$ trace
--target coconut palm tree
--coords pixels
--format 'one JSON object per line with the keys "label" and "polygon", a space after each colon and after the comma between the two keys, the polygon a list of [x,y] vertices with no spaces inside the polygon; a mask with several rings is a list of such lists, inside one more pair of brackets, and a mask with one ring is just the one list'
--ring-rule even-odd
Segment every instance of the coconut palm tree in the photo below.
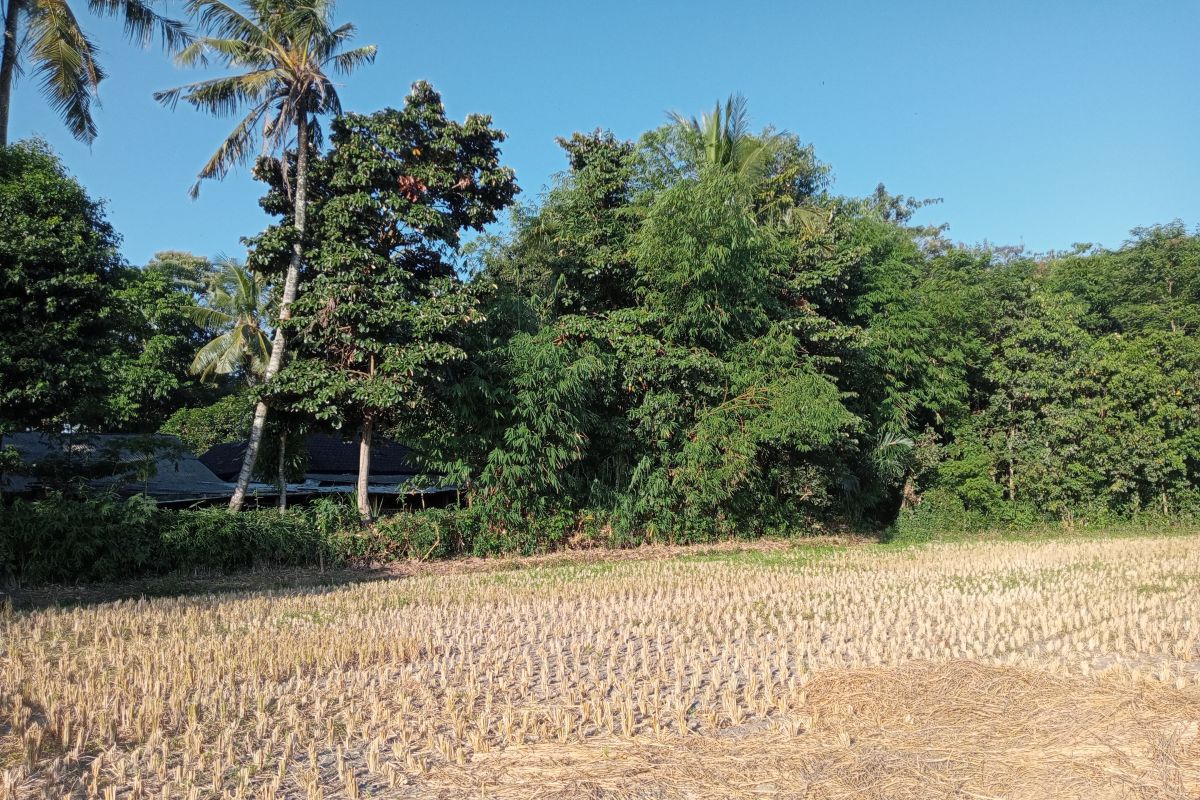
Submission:
{"label": "coconut palm tree", "polygon": [[[197,108],[219,116],[245,115],[201,170],[192,191],[195,196],[203,179],[223,178],[232,168],[249,160],[260,137],[264,151],[281,154],[279,162],[292,202],[294,226],[297,232],[280,300],[279,319],[286,322],[298,291],[306,217],[308,157],[320,134],[317,116],[342,113],[338,92],[326,72],[346,74],[375,59],[375,46],[342,49],[356,33],[353,24],[333,25],[334,0],[243,0],[244,13],[222,0],[188,0],[186,8],[203,33],[179,54],[176,62],[185,67],[205,66],[214,58],[238,74],[204,80],[154,94],[157,100],[172,107],[181,99]],[[265,401],[258,403],[237,488],[229,504],[232,512],[241,508],[257,457],[268,410]],[[283,324],[276,328],[263,381],[269,382],[281,368],[285,348]],[[289,144],[296,151],[294,182],[287,175]]]}
{"label": "coconut palm tree", "polygon": [[712,112],[689,118],[673,112],[668,115],[681,136],[685,155],[690,162],[689,166],[697,170],[705,166],[730,170],[752,183],[766,176],[784,141],[784,136],[767,131],[756,136],[750,132],[746,100],[741,94],[730,95],[723,105],[718,101]]}
{"label": "coconut palm tree", "polygon": [[0,147],[7,144],[13,82],[22,70],[22,61],[40,78],[42,93],[61,117],[73,136],[84,143],[91,143],[98,134],[90,108],[105,73],[96,60],[96,47],[81,26],[73,8],[84,7],[94,15],[104,17],[122,16],[126,37],[144,47],[157,35],[166,49],[174,51],[187,44],[190,38],[183,23],[160,15],[153,8],[160,0],[89,0],[72,3],[67,0],[3,0],[3,41],[0,47]]}
{"label": "coconut palm tree", "polygon": [[218,263],[220,268],[207,294],[204,305],[194,306],[190,312],[193,322],[216,335],[198,351],[189,370],[204,381],[219,375],[241,373],[249,383],[261,382],[270,357],[270,334],[264,323],[269,311],[267,293],[260,278],[233,260],[221,259]]}
{"label": "coconut palm tree", "polygon": [[[262,382],[270,356],[270,332],[265,325],[270,309],[269,292],[260,277],[232,259],[218,259],[219,271],[213,276],[203,304],[190,310],[192,320],[207,331],[217,334],[198,351],[191,365],[191,372],[205,381],[214,376],[240,373],[251,386]],[[276,481],[279,493],[279,509],[287,510],[288,431],[285,426],[279,433]]]}

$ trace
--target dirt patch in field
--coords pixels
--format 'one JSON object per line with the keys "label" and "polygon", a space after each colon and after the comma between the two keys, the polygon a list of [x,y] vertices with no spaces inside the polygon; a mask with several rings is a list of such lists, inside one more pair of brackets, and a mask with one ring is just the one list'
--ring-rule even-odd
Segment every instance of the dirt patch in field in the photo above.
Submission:
{"label": "dirt patch in field", "polygon": [[964,661],[818,674],[808,686],[811,713],[743,731],[727,728],[718,736],[663,736],[516,747],[478,755],[466,766],[442,768],[414,791],[420,796],[513,798],[847,798],[1007,798],[1014,800],[1053,798],[1194,798],[1200,795],[1200,692],[1112,679],[1063,678],[1040,670],[991,666]]}

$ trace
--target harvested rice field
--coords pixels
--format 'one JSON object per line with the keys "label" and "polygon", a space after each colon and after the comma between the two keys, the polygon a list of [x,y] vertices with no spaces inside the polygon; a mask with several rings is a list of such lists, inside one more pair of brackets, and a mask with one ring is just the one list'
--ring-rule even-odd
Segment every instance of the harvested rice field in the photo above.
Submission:
{"label": "harvested rice field", "polygon": [[1194,798],[1200,795],[1200,537],[1174,536],[932,545],[918,548],[785,546],[483,571],[439,571],[353,585],[131,601],[6,613],[0,626],[0,798],[334,798],[381,797],[510,798]]}

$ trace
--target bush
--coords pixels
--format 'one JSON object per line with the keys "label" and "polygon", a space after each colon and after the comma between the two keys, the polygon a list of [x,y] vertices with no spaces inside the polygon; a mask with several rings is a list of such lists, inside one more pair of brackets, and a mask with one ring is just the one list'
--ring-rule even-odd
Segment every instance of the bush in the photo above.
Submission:
{"label": "bush", "polygon": [[[497,513],[485,504],[393,514],[365,530],[359,527],[357,513],[346,497],[329,497],[283,515],[271,508],[232,515],[220,508],[180,511],[160,510],[147,498],[120,499],[110,496],[66,496],[58,494],[34,502],[19,500],[0,509],[0,581],[28,585],[59,582],[116,581],[175,572],[227,572],[260,567],[382,563],[408,559],[426,560],[464,554],[487,556],[506,554],[532,555],[565,548],[629,546],[647,540],[648,532],[623,523],[614,513],[602,511],[544,510],[540,513]],[[677,534],[676,541],[711,540],[712,532]],[[728,528],[729,520],[718,520],[713,530],[754,534],[762,532]]]}
{"label": "bush", "polygon": [[123,499],[107,496],[76,498],[54,495],[38,501],[17,500],[0,510],[0,579],[25,585],[58,582],[109,581],[180,571],[228,571],[265,566],[296,566],[343,561],[345,553],[335,529],[313,511],[301,510],[282,515],[273,510],[255,510],[232,516],[222,509],[175,511],[159,510],[145,497]]}
{"label": "bush", "polygon": [[417,513],[399,513],[380,520],[372,530],[363,532],[359,535],[360,549],[354,553],[354,557],[379,562],[403,559],[424,559],[445,557],[457,553],[463,514],[461,509],[432,509]]}
{"label": "bush", "polygon": [[0,506],[0,531],[4,532],[4,544],[0,546],[0,574],[21,583],[111,580],[150,572],[160,557],[157,545],[157,512],[153,502],[139,497],[123,500],[107,497],[79,500],[54,495],[46,499],[32,502],[17,500],[7,507]]}
{"label": "bush", "polygon": [[244,440],[248,435],[254,413],[255,399],[247,392],[239,392],[220,399],[209,406],[179,409],[168,418],[160,428],[160,433],[176,435],[191,452],[201,455],[217,444]]}
{"label": "bush", "polygon": [[164,562],[173,569],[186,571],[207,570],[226,572],[263,566],[295,566],[338,561],[338,552],[331,538],[322,532],[308,513],[280,514],[276,511],[262,510],[231,515],[224,509],[212,509],[159,513],[172,516],[165,520],[161,534]]}

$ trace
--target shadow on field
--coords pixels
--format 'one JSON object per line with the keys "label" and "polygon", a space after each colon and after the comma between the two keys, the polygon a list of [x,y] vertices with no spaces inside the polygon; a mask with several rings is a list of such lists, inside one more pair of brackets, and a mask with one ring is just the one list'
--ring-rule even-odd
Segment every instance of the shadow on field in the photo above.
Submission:
{"label": "shadow on field", "polygon": [[0,590],[0,608],[9,603],[14,610],[81,606],[131,599],[288,590],[315,592],[361,583],[429,575],[511,571],[532,568],[552,568],[594,563],[661,559],[745,561],[748,565],[761,565],[764,558],[823,554],[839,548],[877,543],[878,538],[846,535],[822,535],[781,539],[731,540],[695,545],[648,544],[626,549],[595,548],[561,551],[532,556],[464,557],[428,562],[407,561],[381,565],[332,568],[272,568],[229,574],[167,575],[113,583],[56,585]]}
{"label": "shadow on field", "polygon": [[304,590],[309,592],[335,589],[352,584],[397,578],[395,571],[387,568],[342,568],[322,570],[311,568],[287,568],[258,570],[231,574],[167,575],[122,582],[72,585],[50,585],[31,588],[20,588],[0,593],[0,604],[11,603],[13,610],[35,610],[45,608],[65,608],[134,599],[270,591]]}

